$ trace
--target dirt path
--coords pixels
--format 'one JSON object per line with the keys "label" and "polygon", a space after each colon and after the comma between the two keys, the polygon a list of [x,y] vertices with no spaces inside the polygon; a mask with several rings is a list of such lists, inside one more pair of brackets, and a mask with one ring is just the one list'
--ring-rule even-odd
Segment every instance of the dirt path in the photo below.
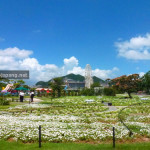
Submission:
{"label": "dirt path", "polygon": [[[36,98],[34,98],[32,103],[38,103],[43,101],[43,100]],[[31,99],[29,98],[25,98],[25,101],[29,101]]]}

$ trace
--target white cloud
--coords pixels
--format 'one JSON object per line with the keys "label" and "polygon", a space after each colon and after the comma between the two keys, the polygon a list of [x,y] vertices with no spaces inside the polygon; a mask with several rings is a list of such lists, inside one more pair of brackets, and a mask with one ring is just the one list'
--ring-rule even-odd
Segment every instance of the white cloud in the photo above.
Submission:
{"label": "white cloud", "polygon": [[6,63],[10,64],[8,63],[13,63],[14,62],[14,58],[9,56],[0,56],[0,64]]}
{"label": "white cloud", "polygon": [[[112,78],[116,76],[116,73],[120,70],[116,67],[115,67],[110,70],[102,70],[98,69],[92,70],[92,76],[96,76],[104,80],[108,78]],[[80,67],[75,67],[71,70],[69,70],[68,69],[67,74],[71,73],[83,75],[84,77],[85,73],[85,69],[84,69]]]}
{"label": "white cloud", "polygon": [[[0,49],[0,69],[3,70],[29,70],[30,72],[30,82],[34,83],[38,81],[47,81],[51,79],[52,78],[64,75],[71,73],[84,75],[86,69],[79,66],[79,62],[77,58],[73,56],[69,58],[66,58],[63,60],[64,64],[60,67],[59,67],[54,64],[49,64],[41,65],[37,59],[30,56],[33,52],[30,50],[26,50],[24,49],[22,50],[16,47],[12,48]],[[102,70],[98,69],[92,70],[93,75],[94,75],[103,79],[114,77],[116,72],[118,71],[118,68],[115,67],[110,70]]]}
{"label": "white cloud", "polygon": [[115,74],[120,70],[116,67],[112,68],[114,69],[108,70],[104,70],[96,69],[92,71],[93,75],[98,77],[102,79],[112,78],[116,76]]}
{"label": "white cloud", "polygon": [[62,74],[66,75],[65,74],[69,71],[72,71],[74,67],[78,67],[78,59],[73,56],[69,58],[66,58],[63,60],[64,64],[61,69],[62,70]]}
{"label": "white cloud", "polygon": [[22,68],[31,69],[32,70],[36,69],[37,70],[41,70],[41,66],[37,60],[38,59],[32,58],[25,58],[24,60],[20,61],[20,64]]}
{"label": "white cloud", "polygon": [[15,47],[13,48],[7,48],[3,50],[4,49],[0,49],[0,56],[7,57],[11,57],[16,59],[19,58],[17,59],[25,58],[29,57],[33,52],[30,50],[23,50],[25,49],[20,50],[19,48]]}
{"label": "white cloud", "polygon": [[85,69],[84,69],[80,67],[73,67],[73,69],[72,70],[68,70],[67,73],[68,74],[72,73],[75,74],[79,74],[84,76],[85,74]]}
{"label": "white cloud", "polygon": [[140,77],[142,77],[146,74],[144,72],[140,72],[138,73]]}
{"label": "white cloud", "polygon": [[117,42],[115,44],[116,48],[117,46],[118,52],[118,56],[123,57],[127,59],[136,60],[150,60],[150,34],[148,33],[144,36],[140,36],[131,38],[129,41]]}
{"label": "white cloud", "polygon": [[64,65],[68,66],[66,67],[71,67],[71,68],[75,66],[78,66],[78,60],[73,56],[68,59],[66,57],[64,60]]}

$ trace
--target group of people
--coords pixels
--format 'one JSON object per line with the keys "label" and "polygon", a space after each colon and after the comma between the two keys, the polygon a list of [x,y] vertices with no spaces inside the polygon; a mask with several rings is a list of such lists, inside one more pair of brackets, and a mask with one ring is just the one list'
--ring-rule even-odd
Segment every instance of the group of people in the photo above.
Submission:
{"label": "group of people", "polygon": [[[19,94],[20,98],[20,102],[23,102],[25,93],[22,91],[21,90]],[[33,101],[34,95],[35,97],[33,90],[31,93],[30,91],[30,97],[32,103]]]}

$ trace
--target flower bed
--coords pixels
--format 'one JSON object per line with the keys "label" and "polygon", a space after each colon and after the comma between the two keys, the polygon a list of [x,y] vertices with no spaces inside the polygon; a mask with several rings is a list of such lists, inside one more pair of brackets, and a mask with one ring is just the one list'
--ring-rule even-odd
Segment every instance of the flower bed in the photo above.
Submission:
{"label": "flower bed", "polygon": [[[116,139],[128,139],[129,135],[129,131],[118,121],[118,115],[119,109],[109,112],[107,106],[102,106],[100,99],[109,100],[105,97],[100,98],[96,97],[92,103],[86,103],[85,101],[86,97],[75,97],[75,99],[71,98],[63,98],[54,100],[48,104],[27,104],[14,107],[5,112],[0,112],[0,139],[7,139],[12,138],[15,140],[20,140],[24,142],[33,142],[38,141],[38,128],[40,124],[42,128],[42,141],[64,142],[71,141],[82,141],[84,140],[89,141],[93,141],[112,140],[112,127],[115,127],[116,131]],[[144,107],[134,107],[130,109],[125,109],[121,117],[123,118],[125,122],[134,132],[134,136],[140,136],[144,135],[150,138],[150,122],[149,107],[142,106]],[[115,102],[117,98],[109,99],[110,101]],[[133,101],[137,99],[138,103],[141,100],[136,97]],[[118,101],[124,101],[119,99],[118,99]],[[140,115],[137,114],[140,113]]]}

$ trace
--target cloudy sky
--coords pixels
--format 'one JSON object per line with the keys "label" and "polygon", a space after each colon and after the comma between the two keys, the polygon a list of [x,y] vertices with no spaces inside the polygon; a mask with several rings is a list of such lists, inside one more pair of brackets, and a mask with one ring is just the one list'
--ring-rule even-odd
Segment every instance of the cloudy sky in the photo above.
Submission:
{"label": "cloudy sky", "polygon": [[60,76],[72,73],[84,75],[84,69],[86,64],[90,64],[92,68],[92,74],[103,79],[116,77],[120,75],[138,73],[142,75],[150,70],[150,1],[146,0],[125,0],[123,3],[122,0],[44,0],[0,0],[0,70],[17,70],[22,69],[30,70],[30,80],[26,81],[33,84],[41,80],[46,81],[54,77]]}

